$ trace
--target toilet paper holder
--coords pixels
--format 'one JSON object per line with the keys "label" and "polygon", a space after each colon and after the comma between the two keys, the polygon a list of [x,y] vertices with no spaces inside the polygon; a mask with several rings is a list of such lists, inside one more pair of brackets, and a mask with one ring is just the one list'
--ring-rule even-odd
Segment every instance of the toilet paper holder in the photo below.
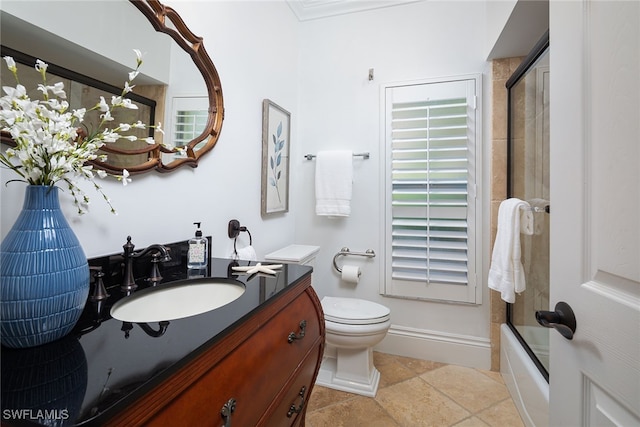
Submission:
{"label": "toilet paper holder", "polygon": [[372,249],[368,249],[364,252],[353,252],[347,247],[343,247],[339,252],[334,255],[333,260],[333,265],[334,269],[340,273],[342,273],[342,269],[337,264],[337,258],[341,256],[353,255],[354,256],[362,256],[371,258],[375,257],[375,253]]}

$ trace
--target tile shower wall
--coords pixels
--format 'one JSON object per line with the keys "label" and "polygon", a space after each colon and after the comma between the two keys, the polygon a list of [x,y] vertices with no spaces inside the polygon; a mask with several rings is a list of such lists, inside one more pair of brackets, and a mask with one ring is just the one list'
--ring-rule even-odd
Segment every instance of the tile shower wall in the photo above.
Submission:
{"label": "tile shower wall", "polygon": [[[491,250],[492,250],[497,228],[497,216],[499,205],[507,196],[507,90],[505,84],[508,79],[522,62],[522,57],[497,59],[492,61],[492,137],[491,170]],[[506,321],[506,306],[499,293],[489,289],[491,313],[490,319],[491,325],[490,333],[491,351],[491,370],[500,371],[500,325]]]}

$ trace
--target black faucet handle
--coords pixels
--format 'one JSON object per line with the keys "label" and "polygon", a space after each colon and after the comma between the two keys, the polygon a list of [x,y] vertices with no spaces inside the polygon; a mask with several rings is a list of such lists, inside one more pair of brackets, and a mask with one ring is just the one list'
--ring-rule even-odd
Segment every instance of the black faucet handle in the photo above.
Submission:
{"label": "black faucet handle", "polygon": [[131,243],[131,236],[127,236],[127,241],[123,246],[125,256],[128,254],[132,254],[135,247],[135,245]]}
{"label": "black faucet handle", "polygon": [[157,252],[152,255],[151,260],[151,270],[149,276],[146,280],[152,285],[150,286],[155,286],[162,281],[163,277],[160,272],[158,264],[165,261],[166,256],[161,259],[161,252]]}
{"label": "black faucet handle", "polygon": [[94,287],[93,292],[90,297],[90,301],[101,301],[108,298],[110,295],[108,294],[104,285],[103,278],[106,275],[103,271],[101,266],[94,266],[89,269],[94,272]]}
{"label": "black faucet handle", "polygon": [[123,263],[123,282],[121,285],[121,290],[127,295],[131,292],[137,288],[137,286],[133,277],[133,268],[132,263],[133,251],[135,247],[131,242],[131,236],[127,236],[127,241],[125,245],[123,245],[124,252],[123,255],[124,260]]}

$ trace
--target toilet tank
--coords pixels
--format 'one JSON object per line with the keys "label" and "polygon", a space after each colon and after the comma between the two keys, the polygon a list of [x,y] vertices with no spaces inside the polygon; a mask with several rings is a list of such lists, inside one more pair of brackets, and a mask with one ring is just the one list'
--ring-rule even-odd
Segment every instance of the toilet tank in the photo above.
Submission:
{"label": "toilet tank", "polygon": [[320,246],[303,245],[293,244],[265,255],[265,260],[272,262],[288,263],[314,266],[316,256],[320,249]]}

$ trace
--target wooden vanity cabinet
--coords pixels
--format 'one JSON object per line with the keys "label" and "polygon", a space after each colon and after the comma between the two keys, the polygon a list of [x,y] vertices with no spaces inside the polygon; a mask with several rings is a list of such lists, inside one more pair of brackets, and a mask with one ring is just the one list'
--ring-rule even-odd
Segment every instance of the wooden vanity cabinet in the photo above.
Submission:
{"label": "wooden vanity cabinet", "polygon": [[324,320],[319,300],[311,285],[311,277],[309,275],[296,284],[289,286],[282,295],[260,308],[247,319],[149,393],[134,402],[123,412],[110,420],[109,425],[133,426],[139,425],[164,427],[170,425],[193,426],[303,426],[307,403],[321,363],[324,344]]}

